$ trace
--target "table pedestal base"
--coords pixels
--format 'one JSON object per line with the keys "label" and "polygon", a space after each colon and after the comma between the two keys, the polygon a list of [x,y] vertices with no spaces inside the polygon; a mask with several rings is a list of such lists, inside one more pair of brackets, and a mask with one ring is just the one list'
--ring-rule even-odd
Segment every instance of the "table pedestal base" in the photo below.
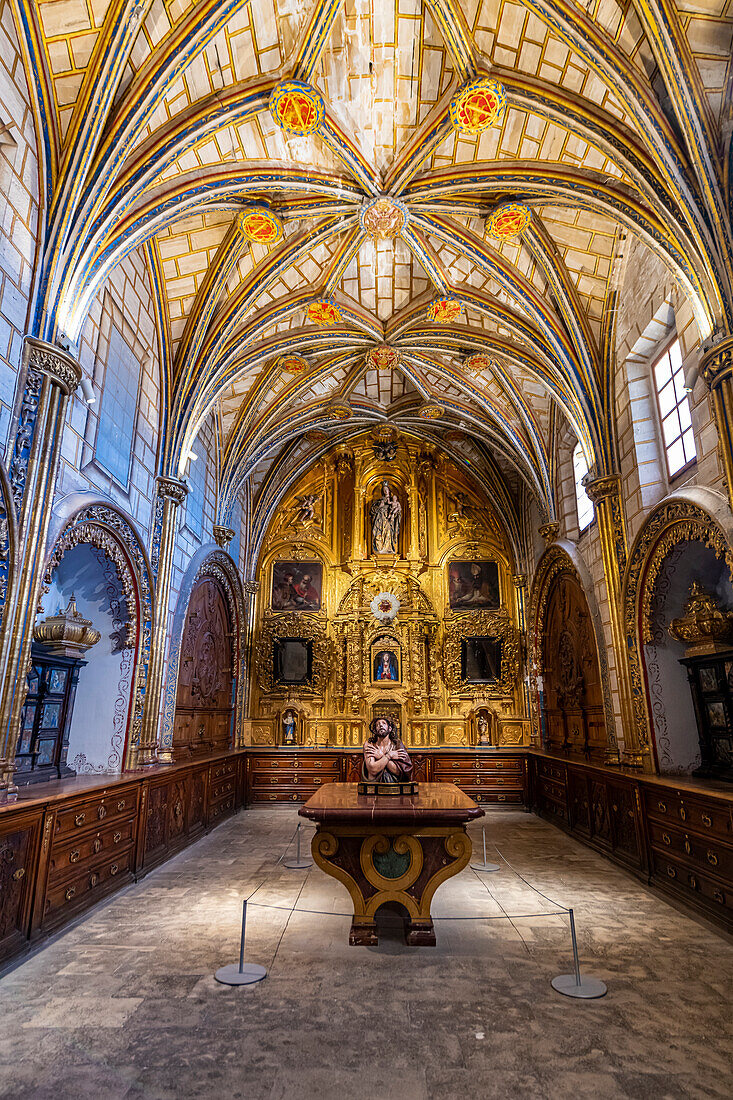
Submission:
{"label": "table pedestal base", "polygon": [[349,945],[370,946],[379,944],[375,915],[382,906],[392,903],[403,907],[406,912],[405,937],[408,945],[435,946],[436,940],[430,909],[432,898],[439,885],[462,870],[470,862],[472,847],[464,826],[448,825],[421,828],[417,825],[383,826],[370,822],[362,825],[320,825],[312,841],[313,859],[320,868],[343,883],[349,891],[354,907],[354,915],[349,937]]}

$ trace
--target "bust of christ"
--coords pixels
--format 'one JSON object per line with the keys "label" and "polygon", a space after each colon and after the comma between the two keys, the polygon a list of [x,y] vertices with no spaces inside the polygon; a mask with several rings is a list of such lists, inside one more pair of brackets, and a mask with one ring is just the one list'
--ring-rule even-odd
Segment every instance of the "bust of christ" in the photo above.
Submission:
{"label": "bust of christ", "polygon": [[363,748],[364,761],[361,775],[364,781],[387,783],[396,783],[409,781],[412,774],[412,764],[409,756],[397,733],[395,724],[390,718],[380,717],[371,722],[370,727],[371,736],[366,741]]}

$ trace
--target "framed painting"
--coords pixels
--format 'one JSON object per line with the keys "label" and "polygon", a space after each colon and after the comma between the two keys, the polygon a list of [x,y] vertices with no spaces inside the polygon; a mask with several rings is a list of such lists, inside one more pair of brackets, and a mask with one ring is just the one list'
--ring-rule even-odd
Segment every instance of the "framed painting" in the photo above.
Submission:
{"label": "framed painting", "polygon": [[300,638],[279,638],[274,641],[274,680],[277,684],[294,685],[304,685],[309,683],[312,677],[313,645],[312,640]]}
{"label": "framed painting", "polygon": [[305,562],[278,561],[273,564],[271,602],[272,611],[320,611],[322,599],[322,563],[318,561]]}
{"label": "framed painting", "polygon": [[498,563],[494,561],[451,561],[448,566],[449,603],[452,610],[497,610],[500,606],[500,593]]}
{"label": "framed painting", "polygon": [[399,656],[393,649],[373,647],[373,683],[396,683],[400,682]]}
{"label": "framed painting", "polygon": [[501,639],[489,636],[473,636],[462,639],[461,645],[461,676],[463,681],[467,683],[491,683],[501,678],[501,666],[502,644]]}

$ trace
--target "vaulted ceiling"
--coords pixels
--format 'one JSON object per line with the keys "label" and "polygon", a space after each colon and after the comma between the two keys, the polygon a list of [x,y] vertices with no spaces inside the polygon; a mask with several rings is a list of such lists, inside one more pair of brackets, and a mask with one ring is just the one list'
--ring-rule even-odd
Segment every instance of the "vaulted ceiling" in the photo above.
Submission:
{"label": "vaulted ceiling", "polygon": [[[26,47],[38,61],[37,108],[45,135],[46,237],[39,335],[77,338],[92,297],[117,261],[135,246],[148,250],[165,344],[167,473],[180,474],[201,421],[215,408],[222,430],[223,501],[230,504],[245,482],[269,509],[289,477],[329,442],[385,421],[428,439],[464,441],[465,459],[502,495],[521,479],[553,516],[550,464],[553,404],[568,418],[600,472],[614,467],[613,396],[614,319],[625,240],[632,233],[660,256],[692,303],[701,337],[729,326],[733,308],[729,214],[730,64],[733,0],[526,0],[170,0],[53,0],[27,6]],[[493,124],[472,126],[465,87],[491,78],[501,108]],[[491,234],[492,216],[509,204],[526,208],[528,223],[507,238]],[[302,95],[281,106],[290,80]],[[264,212],[264,231],[247,218],[252,209]],[[308,110],[323,113],[309,133]]]}

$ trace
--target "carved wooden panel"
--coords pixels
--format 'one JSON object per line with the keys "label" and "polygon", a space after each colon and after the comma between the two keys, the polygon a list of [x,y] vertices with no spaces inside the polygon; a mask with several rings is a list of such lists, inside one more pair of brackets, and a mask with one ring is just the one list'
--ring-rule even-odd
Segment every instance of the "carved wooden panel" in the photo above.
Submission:
{"label": "carved wooden panel", "polygon": [[561,750],[603,762],[606,746],[606,733],[600,671],[594,631],[587,602],[581,586],[572,574],[562,571],[554,578],[547,601],[542,633],[542,659],[547,726],[548,748],[552,751]]}
{"label": "carved wooden panel", "polygon": [[166,832],[166,818],[169,790],[167,784],[151,785],[149,790],[145,839],[145,852],[147,856],[165,848]]}
{"label": "carved wooden panel", "polygon": [[195,586],[191,595],[181,644],[178,685],[173,734],[173,753],[176,761],[227,750],[230,746],[233,705],[233,678],[232,627],[230,613],[224,593],[217,581],[211,578],[203,578]]}
{"label": "carved wooden panel", "polygon": [[36,843],[41,819],[40,812],[8,821],[8,827],[0,830],[0,961],[10,956],[17,951],[27,935],[30,903],[34,882]]}

